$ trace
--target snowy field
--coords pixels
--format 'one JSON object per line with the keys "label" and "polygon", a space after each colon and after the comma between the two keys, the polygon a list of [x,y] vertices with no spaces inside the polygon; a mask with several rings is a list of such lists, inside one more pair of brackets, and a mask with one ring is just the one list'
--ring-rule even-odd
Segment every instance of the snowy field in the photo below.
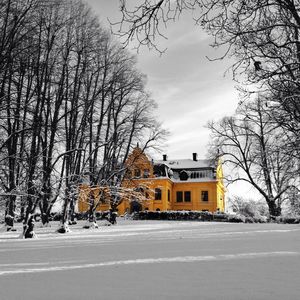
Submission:
{"label": "snowy field", "polygon": [[51,228],[37,228],[38,240],[23,240],[17,239],[19,232],[0,232],[0,300],[53,299],[182,299],[250,299],[295,300],[300,299],[300,225],[264,224],[239,224],[196,222],[156,221],[133,221],[119,220],[116,226],[103,226],[98,229],[88,230],[82,228],[83,222],[72,227],[72,232],[64,235],[54,234],[57,224],[53,223]]}

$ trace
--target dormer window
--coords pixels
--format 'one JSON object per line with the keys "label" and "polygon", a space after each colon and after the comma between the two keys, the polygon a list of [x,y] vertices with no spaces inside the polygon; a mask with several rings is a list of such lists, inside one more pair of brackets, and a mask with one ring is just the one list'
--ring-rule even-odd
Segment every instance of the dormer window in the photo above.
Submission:
{"label": "dormer window", "polygon": [[213,174],[212,170],[208,169],[207,170],[203,170],[195,171],[191,173],[191,177],[192,179],[205,178],[213,178]]}
{"label": "dormer window", "polygon": [[179,176],[181,181],[185,181],[188,180],[189,176],[188,172],[187,172],[183,170],[183,171],[180,172]]}
{"label": "dormer window", "polygon": [[160,164],[161,165],[154,165],[154,173],[155,177],[165,177],[166,175],[165,166]]}

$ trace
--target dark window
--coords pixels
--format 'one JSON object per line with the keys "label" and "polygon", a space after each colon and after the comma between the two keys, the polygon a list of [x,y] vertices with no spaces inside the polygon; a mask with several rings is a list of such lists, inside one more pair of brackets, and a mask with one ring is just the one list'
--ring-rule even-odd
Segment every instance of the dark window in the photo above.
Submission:
{"label": "dark window", "polygon": [[161,200],[162,196],[162,192],[161,189],[157,188],[155,188],[155,200]]}
{"label": "dark window", "polygon": [[176,194],[176,202],[183,202],[183,192],[181,191],[177,191]]}
{"label": "dark window", "polygon": [[141,172],[140,169],[135,169],[134,172],[134,177],[140,177],[141,176]]}
{"label": "dark window", "polygon": [[202,191],[201,194],[201,200],[204,201],[208,201],[208,191]]}
{"label": "dark window", "polygon": [[181,181],[184,181],[188,180],[189,176],[189,174],[185,171],[184,170],[180,172],[179,176]]}
{"label": "dark window", "polygon": [[168,197],[167,195],[168,198],[169,203],[170,201],[170,190],[168,188]]}
{"label": "dark window", "polygon": [[154,168],[153,173],[155,177],[164,177],[166,176],[165,167],[164,165],[154,165]]}
{"label": "dark window", "polygon": [[149,176],[149,169],[144,169],[144,173],[143,176],[144,178],[148,178]]}
{"label": "dark window", "polygon": [[185,191],[184,194],[184,201],[187,202],[191,202],[191,192],[189,191]]}

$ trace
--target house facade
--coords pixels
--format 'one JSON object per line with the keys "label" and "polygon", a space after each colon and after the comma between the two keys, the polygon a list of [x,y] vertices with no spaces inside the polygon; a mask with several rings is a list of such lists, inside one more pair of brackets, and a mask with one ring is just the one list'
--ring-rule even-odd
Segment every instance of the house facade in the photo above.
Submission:
{"label": "house facade", "polygon": [[[179,210],[191,210],[216,212],[217,211],[224,212],[225,208],[225,188],[223,182],[223,173],[220,161],[204,160],[199,160],[196,153],[193,153],[190,159],[173,160],[164,155],[162,160],[153,161],[148,158],[139,147],[136,147],[129,156],[126,162],[127,172],[124,180],[122,186],[124,190],[132,191],[129,197],[124,198],[118,207],[118,211],[121,216],[126,212],[131,212],[143,210],[156,211]],[[78,207],[78,211],[87,211],[88,207],[88,201],[87,201],[89,186],[83,186],[79,200]],[[109,204],[101,204],[96,210],[109,210]],[[95,189],[95,193],[100,192]]]}
{"label": "house facade", "polygon": [[129,203],[124,202],[121,211],[147,210],[152,211],[181,210],[193,210],[214,212],[219,211],[224,212],[225,208],[225,188],[223,182],[223,173],[220,161],[204,160],[198,160],[196,153],[193,153],[190,159],[171,160],[164,154],[162,160],[152,161],[144,154],[140,148],[136,147],[127,160],[128,173],[123,186],[127,186],[141,192],[144,196],[139,200],[133,200]]}

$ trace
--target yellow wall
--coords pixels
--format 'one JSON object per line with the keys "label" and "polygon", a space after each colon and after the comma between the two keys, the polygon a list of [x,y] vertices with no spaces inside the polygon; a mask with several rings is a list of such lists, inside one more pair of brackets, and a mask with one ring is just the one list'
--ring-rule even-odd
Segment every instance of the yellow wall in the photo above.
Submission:
{"label": "yellow wall", "polygon": [[[213,212],[217,210],[216,196],[216,182],[188,182],[186,183],[175,183],[174,186],[173,191],[172,206],[174,210],[207,210]],[[181,203],[176,202],[176,191],[191,191],[191,202],[179,202]],[[201,201],[201,191],[208,191],[208,201]]]}

